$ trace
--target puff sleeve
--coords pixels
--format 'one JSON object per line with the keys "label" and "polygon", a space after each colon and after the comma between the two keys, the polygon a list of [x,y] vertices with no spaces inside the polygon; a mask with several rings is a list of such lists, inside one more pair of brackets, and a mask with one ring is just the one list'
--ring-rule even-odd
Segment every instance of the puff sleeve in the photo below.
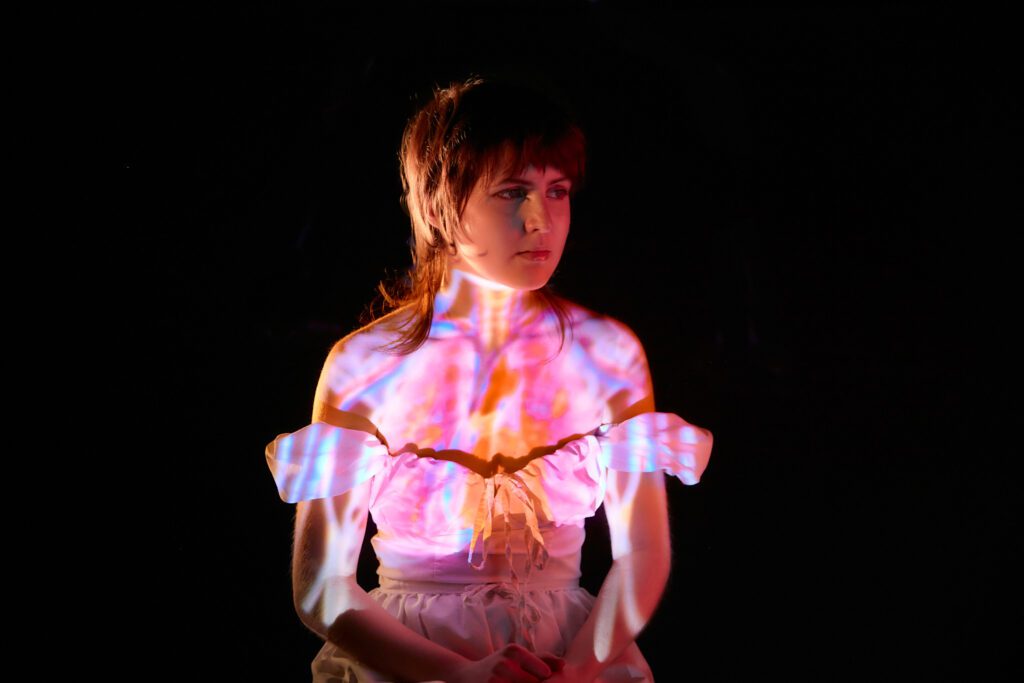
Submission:
{"label": "puff sleeve", "polygon": [[660,412],[647,412],[632,417],[619,423],[605,423],[591,433],[570,442],[559,450],[564,454],[572,453],[581,458],[595,456],[604,468],[630,472],[650,472],[660,470],[681,480],[685,485],[697,484],[709,461],[713,442],[712,432],[691,424],[677,414]]}
{"label": "puff sleeve", "polygon": [[368,480],[386,467],[390,457],[387,447],[376,437],[360,430],[339,427],[323,422],[315,422],[295,432],[280,435],[265,448],[266,458],[282,500],[291,503],[340,495]]}

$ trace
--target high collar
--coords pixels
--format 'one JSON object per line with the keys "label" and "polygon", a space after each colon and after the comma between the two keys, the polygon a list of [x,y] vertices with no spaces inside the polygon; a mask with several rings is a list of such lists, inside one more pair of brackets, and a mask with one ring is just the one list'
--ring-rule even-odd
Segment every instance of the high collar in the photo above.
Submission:
{"label": "high collar", "polygon": [[488,350],[496,349],[517,333],[535,317],[536,305],[531,292],[510,287],[453,267],[449,272],[448,282],[436,295],[434,305],[434,327],[438,332],[448,330],[477,337]]}

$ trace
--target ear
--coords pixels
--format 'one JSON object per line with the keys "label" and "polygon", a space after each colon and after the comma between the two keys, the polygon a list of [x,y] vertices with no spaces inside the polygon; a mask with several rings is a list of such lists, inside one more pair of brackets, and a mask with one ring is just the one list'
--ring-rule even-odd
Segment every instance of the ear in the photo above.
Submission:
{"label": "ear", "polygon": [[433,207],[427,207],[427,216],[429,224],[433,227],[438,228],[440,227],[440,221]]}

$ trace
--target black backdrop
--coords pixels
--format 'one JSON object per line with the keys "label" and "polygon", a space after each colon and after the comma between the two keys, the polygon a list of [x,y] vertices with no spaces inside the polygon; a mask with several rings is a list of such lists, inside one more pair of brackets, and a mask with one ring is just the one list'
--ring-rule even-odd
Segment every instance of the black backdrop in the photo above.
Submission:
{"label": "black backdrop", "polygon": [[[659,407],[715,431],[715,451],[703,481],[694,488],[669,479],[675,567],[665,600],[639,642],[660,681],[733,679],[742,671],[832,677],[1004,669],[1014,637],[996,624],[1021,618],[1008,564],[1019,537],[1013,482],[985,438],[998,426],[993,407],[1010,399],[1001,353],[1011,345],[1001,321],[1014,309],[999,299],[1015,241],[997,242],[998,226],[1020,230],[1020,211],[996,208],[1013,183],[1000,166],[1011,129],[1002,22],[947,10],[905,8],[654,10],[632,2],[380,2],[372,13],[321,3],[257,3],[238,9],[151,9],[139,14],[128,39],[146,59],[124,59],[128,112],[122,170],[144,303],[130,314],[148,361],[142,367],[163,435],[140,450],[159,485],[147,491],[152,544],[160,586],[159,608],[142,599],[135,608],[148,651],[160,659],[152,678],[303,681],[320,641],[302,627],[291,606],[289,568],[293,508],[278,501],[262,452],[269,439],[307,423],[318,372],[331,343],[354,328],[380,277],[408,265],[408,224],[400,208],[397,148],[404,120],[433,85],[495,67],[532,75],[562,89],[576,108],[590,141],[590,184],[574,203],[569,245],[554,282],[562,294],[630,324],[647,347]],[[601,514],[588,524],[584,585],[596,594],[611,558]],[[375,561],[367,541],[359,577],[364,588],[375,585]]]}

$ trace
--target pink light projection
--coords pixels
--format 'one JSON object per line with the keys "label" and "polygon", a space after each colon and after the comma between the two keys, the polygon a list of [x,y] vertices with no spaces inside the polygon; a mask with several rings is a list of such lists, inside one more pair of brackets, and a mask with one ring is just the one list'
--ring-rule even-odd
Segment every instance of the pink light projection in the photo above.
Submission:
{"label": "pink light projection", "polygon": [[[415,594],[417,586],[451,585],[461,605],[483,600],[483,588],[503,590],[516,609],[512,616],[488,612],[491,630],[536,652],[564,653],[568,645],[557,625],[543,618],[552,605],[538,603],[538,590],[577,590],[585,521],[604,503],[616,562],[646,549],[639,516],[659,513],[652,505],[665,505],[663,487],[651,488],[651,473],[666,473],[689,485],[698,483],[711,455],[712,434],[675,414],[655,411],[648,365],[641,343],[624,324],[572,304],[573,332],[561,350],[555,317],[532,306],[526,291],[511,289],[455,268],[447,286],[437,296],[430,338],[410,356],[393,356],[373,348],[390,340],[401,310],[344,338],[330,351],[318,383],[312,424],[277,437],[265,450],[282,501],[300,503],[333,498],[360,503],[326,508],[325,519],[314,521],[323,563],[301,598],[325,629],[352,604],[334,584],[353,576],[368,509],[378,529],[371,542],[379,561],[380,588],[369,593],[383,608],[429,639],[428,630],[459,629],[449,624],[424,625],[424,614],[402,603],[401,594]],[[605,583],[620,594],[594,604],[593,597],[577,601],[578,629],[590,633],[592,657],[604,663],[613,654],[618,630],[637,635],[654,607],[640,603],[636,564],[622,564]],[[467,626],[467,636],[436,638],[463,656],[478,660],[505,643],[475,643]],[[581,626],[592,607],[602,615]],[[632,667],[646,668],[637,649]]]}

